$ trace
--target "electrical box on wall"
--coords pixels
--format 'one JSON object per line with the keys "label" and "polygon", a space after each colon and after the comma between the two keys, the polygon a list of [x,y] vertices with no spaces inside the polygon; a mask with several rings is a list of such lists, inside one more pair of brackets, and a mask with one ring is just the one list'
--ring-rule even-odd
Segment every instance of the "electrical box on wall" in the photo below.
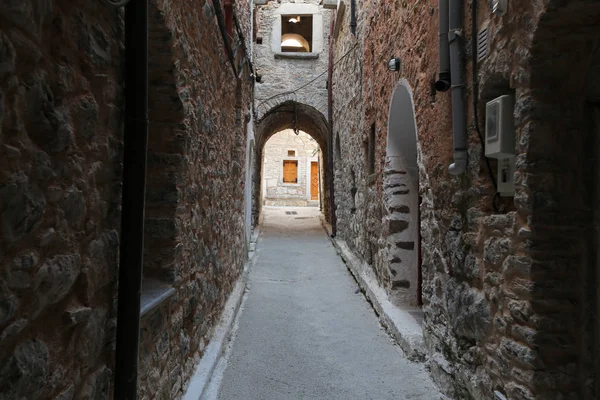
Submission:
{"label": "electrical box on wall", "polygon": [[514,196],[515,186],[514,177],[516,161],[514,117],[513,118],[514,106],[513,96],[505,95],[490,101],[486,105],[485,157],[498,159],[498,170],[497,175],[498,191],[501,196]]}
{"label": "electrical box on wall", "polygon": [[513,157],[515,156],[515,134],[513,114],[514,104],[512,96],[508,95],[503,95],[487,103],[486,108],[485,157],[494,158],[499,159]]}
{"label": "electrical box on wall", "polygon": [[515,188],[514,175],[516,167],[516,159],[513,157],[509,158],[501,159],[498,160],[497,188],[499,194],[504,197],[510,197],[514,196]]}
{"label": "electrical box on wall", "polygon": [[506,0],[493,0],[492,3],[492,12],[500,16],[502,16],[506,14],[508,7],[508,1]]}

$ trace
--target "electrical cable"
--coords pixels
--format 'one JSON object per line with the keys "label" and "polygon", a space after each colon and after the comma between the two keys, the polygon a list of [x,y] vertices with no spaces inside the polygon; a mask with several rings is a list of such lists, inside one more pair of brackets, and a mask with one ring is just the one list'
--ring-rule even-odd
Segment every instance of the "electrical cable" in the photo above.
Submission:
{"label": "electrical cable", "polygon": [[[300,90],[308,86],[313,83],[324,75],[329,72],[329,67],[325,71],[316,76],[315,78],[303,85],[291,91],[282,92],[265,99],[255,99],[263,103],[264,103],[277,97],[286,94],[290,94],[295,93]],[[342,57],[331,66],[332,70],[334,66],[335,66],[344,59],[357,47],[358,47],[359,43],[357,42],[354,46],[347,51]]]}
{"label": "electrical cable", "polygon": [[[473,101],[474,123],[483,150],[485,153],[485,141],[479,126],[478,107],[478,98],[479,94],[477,74],[477,39],[476,41],[477,33],[477,0],[473,0],[471,12],[472,24],[471,40],[472,44],[472,62],[473,66],[472,70],[473,88]],[[496,193],[495,193],[492,201],[492,205],[496,213],[500,211],[497,202],[500,196],[498,190],[497,192],[498,187],[496,179],[493,173],[489,159],[483,154],[490,178],[493,184]]]}
{"label": "electrical cable", "polygon": [[333,69],[334,65],[335,66],[344,59],[357,47],[359,43],[358,42],[350,49],[337,61],[330,67],[312,80],[296,89],[291,92],[296,92],[302,89],[311,84],[321,77],[325,74],[328,73],[330,68]]}

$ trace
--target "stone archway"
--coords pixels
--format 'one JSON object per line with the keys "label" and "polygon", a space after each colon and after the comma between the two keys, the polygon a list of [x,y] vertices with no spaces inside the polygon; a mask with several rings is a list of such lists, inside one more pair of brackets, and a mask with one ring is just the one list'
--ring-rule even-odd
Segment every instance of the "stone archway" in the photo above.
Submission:
{"label": "stone archway", "polygon": [[[600,234],[600,168],[598,147],[600,132],[592,116],[600,114],[600,88],[597,77],[600,66],[600,4],[583,1],[549,1],[540,18],[531,47],[530,70],[531,78],[528,87],[517,93],[515,119],[522,155],[518,160],[516,205],[521,220],[528,223],[519,231],[526,239],[524,246],[531,282],[524,282],[522,286],[528,288],[531,308],[524,319],[514,326],[531,325],[536,332],[530,344],[537,352],[537,361],[544,369],[534,381],[534,392],[541,398],[552,397],[558,392],[576,398],[598,398],[600,391],[598,379],[600,368],[600,330],[598,325],[600,260],[598,249]],[[553,385],[549,385],[547,377],[552,377]]]}
{"label": "stone archway", "polygon": [[255,153],[255,161],[253,175],[253,225],[258,224],[261,212],[261,184],[262,178],[261,163],[257,160],[262,160],[264,147],[266,143],[273,135],[286,129],[296,129],[306,132],[315,139],[319,146],[322,154],[321,165],[322,186],[319,191],[323,194],[320,198],[322,211],[327,221],[331,221],[331,215],[330,194],[328,189],[330,184],[330,174],[327,168],[328,162],[329,130],[327,121],[323,114],[311,106],[293,101],[287,101],[276,106],[267,112],[256,126],[255,133],[256,140]]}
{"label": "stone archway", "polygon": [[385,168],[383,185],[385,206],[387,214],[385,218],[387,233],[388,262],[392,296],[397,304],[416,306],[421,304],[420,240],[419,195],[419,173],[417,159],[417,131],[411,87],[402,79],[393,92],[389,112]]}

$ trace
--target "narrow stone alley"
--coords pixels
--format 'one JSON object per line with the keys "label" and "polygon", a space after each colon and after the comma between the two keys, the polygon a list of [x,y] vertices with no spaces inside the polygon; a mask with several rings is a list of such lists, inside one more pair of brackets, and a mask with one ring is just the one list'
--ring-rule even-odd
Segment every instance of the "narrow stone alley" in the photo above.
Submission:
{"label": "narrow stone alley", "polygon": [[600,78],[600,0],[423,0],[0,0],[0,400],[126,400],[307,399],[600,400]]}
{"label": "narrow stone alley", "polygon": [[247,293],[222,379],[219,399],[421,399],[434,400],[440,398],[431,379],[422,364],[410,362],[403,357],[401,350],[388,336],[328,238],[321,224],[321,215],[317,208],[309,207],[288,208],[265,207],[263,233],[257,249],[257,260],[250,273]]}

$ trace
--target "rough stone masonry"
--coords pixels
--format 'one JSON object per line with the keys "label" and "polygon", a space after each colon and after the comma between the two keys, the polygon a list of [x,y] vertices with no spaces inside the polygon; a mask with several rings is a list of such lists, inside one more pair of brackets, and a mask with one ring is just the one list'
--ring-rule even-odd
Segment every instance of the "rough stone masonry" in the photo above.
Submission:
{"label": "rough stone masonry", "polygon": [[[2,276],[0,284],[0,399],[111,399],[115,340],[116,294],[120,221],[121,151],[123,112],[123,11],[102,1],[10,0],[0,3],[0,261]],[[238,77],[228,62],[211,1],[150,1],[150,120],[144,270],[145,288],[151,280],[175,289],[165,302],[143,316],[140,353],[139,398],[177,399],[182,393],[246,257],[243,224],[244,127],[250,112],[251,86],[249,67],[241,42],[251,40],[250,2],[237,0],[234,8],[242,30],[232,35]]]}
{"label": "rough stone masonry", "polygon": [[[335,22],[341,32],[335,41],[334,104],[335,180],[338,234],[364,263],[371,265],[380,282],[399,307],[420,306],[406,292],[412,290],[422,298],[423,329],[432,375],[448,394],[458,398],[487,399],[589,399],[598,397],[598,341],[597,242],[596,161],[597,125],[598,86],[591,77],[598,64],[599,5],[581,1],[510,2],[505,16],[494,14],[486,2],[478,2],[476,31],[489,51],[479,62],[477,75],[479,127],[484,131],[485,103],[499,95],[514,95],[517,163],[515,198],[497,199],[482,152],[482,146],[475,128],[473,106],[472,1],[465,5],[463,47],[465,51],[469,163],[465,174],[454,178],[447,172],[453,153],[450,94],[435,92],[438,69],[438,7],[432,2],[356,2],[357,34],[350,32],[350,1],[346,1],[346,12]],[[389,153],[395,140],[405,141],[411,133],[416,141],[415,154],[400,160],[409,169],[397,170],[390,168],[397,154]],[[397,246],[409,248],[420,255],[412,263],[395,254]],[[402,67],[399,72],[388,71],[387,64],[392,57],[400,57]],[[413,195],[417,205],[393,201],[391,195]],[[393,241],[395,232],[407,232],[414,228],[410,241]],[[421,280],[416,282],[397,279],[403,274],[416,273],[420,267]],[[404,92],[410,99],[403,108],[391,102]],[[410,122],[395,129],[391,119],[400,116]],[[492,172],[496,180],[496,164],[492,159]]]}

